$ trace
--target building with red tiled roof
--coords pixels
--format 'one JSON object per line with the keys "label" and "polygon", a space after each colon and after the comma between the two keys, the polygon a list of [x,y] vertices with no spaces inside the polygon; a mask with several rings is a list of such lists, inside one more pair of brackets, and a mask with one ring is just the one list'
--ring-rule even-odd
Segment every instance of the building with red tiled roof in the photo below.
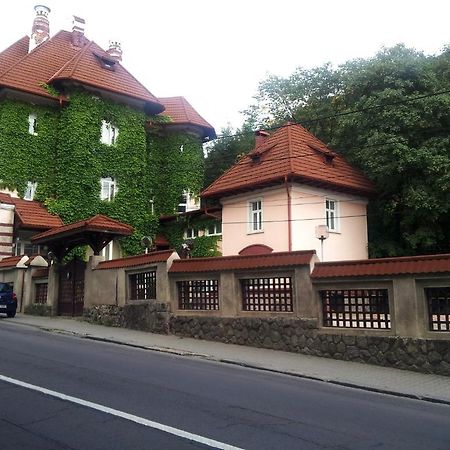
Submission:
{"label": "building with red tiled roof", "polygon": [[375,194],[374,186],[361,171],[351,165],[339,154],[329,149],[317,138],[300,125],[287,123],[271,133],[258,132],[255,148],[203,191],[200,196],[205,199],[214,198],[219,199],[223,207],[222,215],[223,227],[222,247],[224,255],[237,254],[246,247],[254,245],[264,245],[276,251],[306,250],[315,249],[320,258],[327,260],[335,260],[368,258],[366,207],[369,198]]}
{"label": "building with red tiled roof", "polygon": [[[14,198],[0,194],[1,212],[0,219],[0,258],[12,254],[17,241],[29,240],[32,234],[101,213],[113,216],[131,224],[140,236],[148,233],[149,224],[162,213],[171,214],[177,210],[179,198],[188,189],[193,196],[198,194],[201,175],[192,172],[192,166],[202,171],[203,142],[216,137],[214,129],[184,97],[158,98],[128,71],[123,62],[120,42],[111,41],[108,49],[104,50],[84,33],[85,21],[74,15],[72,31],[62,30],[50,35],[50,8],[37,4],[30,37],[25,36],[0,52],[0,166],[7,168],[0,175],[0,190],[6,186],[18,194]],[[153,157],[156,148],[165,156],[172,153],[175,157],[171,175],[183,172],[183,185],[172,187],[163,177],[168,168],[164,158]],[[107,257],[121,255],[117,242],[104,251]],[[62,218],[49,214],[44,205],[50,205]],[[179,150],[184,146],[185,153],[190,152],[191,158],[184,158]],[[28,236],[17,236],[17,229],[26,230]],[[164,190],[177,189],[175,195]],[[15,218],[12,224],[6,216]],[[31,202],[38,197],[41,203]]]}

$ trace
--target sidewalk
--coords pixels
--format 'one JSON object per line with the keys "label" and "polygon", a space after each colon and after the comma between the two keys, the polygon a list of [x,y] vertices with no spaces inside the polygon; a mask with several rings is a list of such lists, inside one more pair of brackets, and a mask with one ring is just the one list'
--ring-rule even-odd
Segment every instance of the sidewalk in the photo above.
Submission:
{"label": "sidewalk", "polygon": [[273,350],[248,347],[209,341],[155,334],[133,330],[95,325],[77,319],[57,317],[42,317],[19,314],[13,319],[1,319],[10,323],[35,327],[47,331],[74,335],[84,338],[126,345],[185,356],[196,357],[308,378],[379,392],[442,403],[450,404],[450,378],[438,375],[426,374],[359,363],[342,361]]}

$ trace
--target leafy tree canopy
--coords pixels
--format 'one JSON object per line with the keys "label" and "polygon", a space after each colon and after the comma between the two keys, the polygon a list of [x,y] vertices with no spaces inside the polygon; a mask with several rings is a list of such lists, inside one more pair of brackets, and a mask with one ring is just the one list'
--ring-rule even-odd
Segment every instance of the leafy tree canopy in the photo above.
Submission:
{"label": "leafy tree canopy", "polygon": [[[288,120],[299,122],[332,148],[340,152],[353,164],[361,168],[377,186],[378,196],[369,205],[369,240],[371,257],[431,253],[450,252],[450,46],[437,55],[429,56],[403,45],[385,48],[372,58],[351,60],[336,68],[329,64],[311,69],[298,68],[287,78],[271,76],[260,83],[254,104],[245,111],[247,128],[253,129],[274,127]],[[228,148],[226,142],[218,142],[217,153],[226,153],[218,147]]]}

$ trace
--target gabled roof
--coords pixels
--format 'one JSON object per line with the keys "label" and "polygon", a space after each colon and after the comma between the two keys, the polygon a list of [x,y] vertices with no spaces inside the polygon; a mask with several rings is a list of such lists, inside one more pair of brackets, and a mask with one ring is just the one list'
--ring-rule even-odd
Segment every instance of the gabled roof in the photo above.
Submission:
{"label": "gabled roof", "polygon": [[386,276],[397,275],[431,273],[441,273],[450,272],[450,254],[437,254],[435,255],[412,256],[404,257],[380,258],[364,260],[343,261],[319,263],[316,264],[311,275],[313,279],[352,277]]}
{"label": "gabled roof", "polygon": [[17,225],[21,228],[24,228],[36,230],[45,230],[62,226],[63,222],[59,216],[50,214],[44,207],[42,204],[36,201],[32,201],[24,200],[19,198],[11,197],[11,201],[15,206],[15,214],[19,221]]}
{"label": "gabled roof", "polygon": [[232,270],[245,270],[292,266],[303,265],[309,265],[315,255],[315,250],[308,250],[306,251],[280,252],[261,255],[237,255],[221,257],[195,258],[175,260],[169,270],[170,273],[205,272]]}
{"label": "gabled roof", "polygon": [[160,98],[158,99],[165,107],[164,115],[169,116],[172,120],[172,122],[164,125],[169,126],[172,124],[177,125],[189,125],[201,128],[204,134],[203,135],[204,138],[213,139],[217,138],[214,128],[201,116],[197,112],[185,98],[181,96],[173,97]]}
{"label": "gabled roof", "polygon": [[280,183],[286,179],[323,188],[364,195],[374,194],[375,190],[373,185],[363,173],[351,165],[340,155],[330,150],[317,138],[300,125],[296,124],[286,124],[278,129],[262,143],[228,170],[201,193],[201,197],[221,197],[251,190]]}
{"label": "gabled roof", "polygon": [[79,221],[52,229],[31,237],[33,242],[43,243],[49,241],[50,238],[57,237],[59,239],[64,236],[72,235],[81,230],[84,231],[96,231],[118,235],[130,235],[133,231],[133,227],[100,214],[87,219]]}
{"label": "gabled roof", "polygon": [[[0,72],[0,86],[27,92],[48,98],[55,99],[42,85],[64,80],[68,80],[144,101],[152,113],[159,113],[164,110],[164,106],[118,62],[113,61],[114,70],[109,70],[102,65],[102,59],[111,60],[110,56],[94,42],[85,39],[85,45],[79,48],[72,45],[72,33],[67,31],[61,31],[28,53],[28,38],[23,38],[0,54],[0,58],[7,60],[11,64],[7,71]],[[27,47],[24,55],[23,49],[25,42]]]}

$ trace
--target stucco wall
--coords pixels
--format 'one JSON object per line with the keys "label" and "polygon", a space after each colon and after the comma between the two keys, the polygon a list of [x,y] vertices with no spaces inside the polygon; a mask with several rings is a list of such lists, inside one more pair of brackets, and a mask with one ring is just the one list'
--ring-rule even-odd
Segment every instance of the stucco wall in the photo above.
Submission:
{"label": "stucco wall", "polygon": [[[368,258],[368,243],[366,210],[367,200],[359,197],[305,186],[294,183],[290,189],[291,201],[291,222],[292,250],[315,250],[321,260],[321,243],[316,237],[316,225],[326,225],[325,210],[325,200],[329,198],[338,201],[338,231],[329,233],[328,239],[324,241],[323,261],[363,259]],[[245,247],[255,244],[263,244],[272,248],[276,252],[289,250],[288,243],[288,198],[285,186],[254,191],[250,194],[233,196],[221,200],[223,207],[222,215],[223,225],[222,250],[224,256],[236,254]],[[263,231],[258,233],[248,233],[248,202],[260,198],[263,203]]]}

